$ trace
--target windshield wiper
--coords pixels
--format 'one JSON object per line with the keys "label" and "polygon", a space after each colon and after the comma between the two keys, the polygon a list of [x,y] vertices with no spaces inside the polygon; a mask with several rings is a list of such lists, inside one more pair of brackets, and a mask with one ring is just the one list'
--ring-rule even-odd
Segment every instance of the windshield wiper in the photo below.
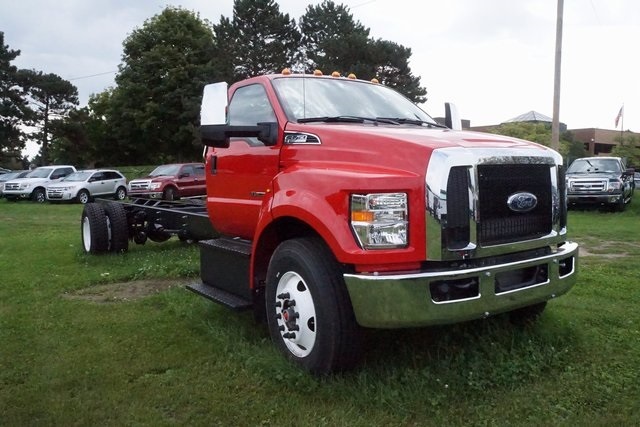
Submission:
{"label": "windshield wiper", "polygon": [[335,122],[350,123],[363,123],[366,121],[376,123],[381,123],[398,125],[399,123],[393,119],[383,118],[376,118],[353,116],[321,116],[319,117],[301,118],[297,120],[298,123],[321,122],[331,123]]}
{"label": "windshield wiper", "polygon": [[436,123],[426,121],[418,119],[408,118],[377,118],[379,119],[390,120],[395,122],[399,124],[409,124],[421,126],[426,125],[430,127],[447,128],[446,126]]}

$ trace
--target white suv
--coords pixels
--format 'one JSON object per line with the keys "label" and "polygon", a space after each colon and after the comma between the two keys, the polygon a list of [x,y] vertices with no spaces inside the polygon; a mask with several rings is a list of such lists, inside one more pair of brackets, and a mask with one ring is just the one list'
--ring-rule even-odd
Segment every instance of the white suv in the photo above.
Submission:
{"label": "white suv", "polygon": [[47,200],[52,201],[63,201],[76,200],[84,205],[96,196],[110,196],[117,200],[122,200],[126,198],[127,192],[126,188],[127,186],[126,179],[119,171],[110,169],[96,169],[94,170],[85,170],[76,172],[68,176],[59,182],[48,186],[46,194]]}
{"label": "white suv", "polygon": [[57,182],[76,171],[74,166],[61,165],[63,166],[45,166],[34,169],[22,179],[7,181],[4,186],[3,196],[10,201],[16,201],[20,199],[32,199],[37,202],[42,203],[46,201],[46,189],[49,184]]}

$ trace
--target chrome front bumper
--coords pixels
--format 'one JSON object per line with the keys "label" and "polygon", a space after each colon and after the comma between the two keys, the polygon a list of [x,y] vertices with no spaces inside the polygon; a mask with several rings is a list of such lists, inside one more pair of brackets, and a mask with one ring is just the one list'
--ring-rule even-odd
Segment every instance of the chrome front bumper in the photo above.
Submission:
{"label": "chrome front bumper", "polygon": [[130,198],[141,197],[139,198],[161,199],[163,194],[162,192],[152,191],[135,191],[129,190],[128,194]]}
{"label": "chrome front bumper", "polygon": [[[447,324],[486,317],[542,302],[566,293],[575,284],[578,258],[578,244],[568,241],[551,254],[518,261],[452,271],[422,272],[407,274],[345,274],[344,278],[358,323],[363,327],[384,328],[397,328]],[[471,283],[474,290],[461,298],[445,300],[434,296],[434,289]],[[521,284],[515,283],[513,278],[524,276],[530,271],[543,272],[530,281]],[[499,281],[510,282],[508,287],[500,289]]]}

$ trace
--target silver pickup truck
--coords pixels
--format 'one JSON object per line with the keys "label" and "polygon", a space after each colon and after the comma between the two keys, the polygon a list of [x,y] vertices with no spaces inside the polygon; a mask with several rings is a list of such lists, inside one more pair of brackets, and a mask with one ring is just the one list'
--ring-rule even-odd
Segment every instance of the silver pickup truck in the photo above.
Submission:
{"label": "silver pickup truck", "polygon": [[631,201],[635,187],[634,180],[634,168],[627,168],[622,158],[618,157],[590,157],[576,159],[569,167],[566,172],[566,181],[569,205],[587,204],[608,206],[622,212]]}

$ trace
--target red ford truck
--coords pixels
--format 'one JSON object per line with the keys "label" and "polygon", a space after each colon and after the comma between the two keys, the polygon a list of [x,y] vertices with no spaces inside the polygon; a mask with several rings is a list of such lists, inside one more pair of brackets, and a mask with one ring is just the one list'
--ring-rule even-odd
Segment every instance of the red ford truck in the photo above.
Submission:
{"label": "red ford truck", "polygon": [[176,200],[185,197],[195,197],[204,196],[206,189],[204,174],[204,164],[200,163],[178,163],[161,165],[157,167],[145,177],[134,179],[129,182],[129,193],[130,197],[146,197],[154,199]]}
{"label": "red ford truck", "polygon": [[266,318],[272,339],[285,356],[311,373],[322,374],[353,368],[360,356],[362,328],[402,328],[454,323],[505,313],[519,321],[537,318],[549,300],[567,292],[576,281],[578,245],[567,240],[567,205],[563,162],[559,153],[535,143],[493,135],[461,131],[454,110],[448,111],[446,128],[404,97],[382,84],[349,78],[285,73],[255,77],[232,85],[216,84],[205,87],[200,130],[206,153],[207,205],[186,220],[170,218],[181,206],[153,206],[153,214],[146,215],[144,202],[89,204],[83,213],[82,234],[85,251],[126,250],[127,237],[139,243],[149,237],[159,241],[173,234],[199,241],[201,256],[201,282],[188,286],[190,290],[234,309],[252,308],[260,318]]}

